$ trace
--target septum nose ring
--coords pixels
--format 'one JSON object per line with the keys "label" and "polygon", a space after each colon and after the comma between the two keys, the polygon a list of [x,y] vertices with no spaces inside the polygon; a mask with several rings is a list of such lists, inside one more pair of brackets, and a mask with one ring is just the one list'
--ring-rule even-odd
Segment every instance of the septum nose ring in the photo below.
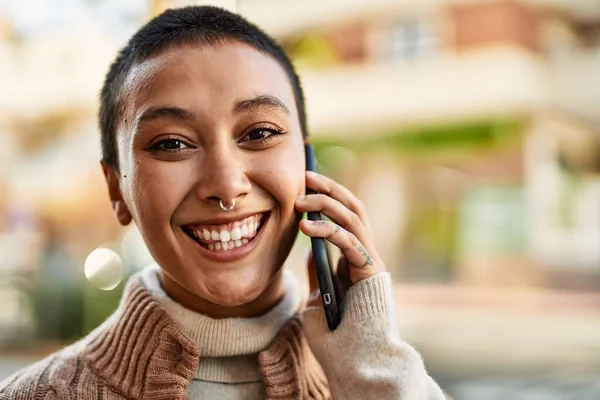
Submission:
{"label": "septum nose ring", "polygon": [[235,205],[235,199],[232,199],[231,201],[231,205],[228,207],[225,206],[222,199],[221,198],[219,204],[221,209],[224,211],[231,211],[234,209]]}

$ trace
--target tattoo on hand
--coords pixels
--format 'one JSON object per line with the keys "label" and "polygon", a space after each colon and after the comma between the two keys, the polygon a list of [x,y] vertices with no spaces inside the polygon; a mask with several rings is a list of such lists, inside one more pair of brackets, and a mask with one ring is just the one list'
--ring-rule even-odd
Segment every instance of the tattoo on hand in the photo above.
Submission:
{"label": "tattoo on hand", "polygon": [[362,267],[371,266],[374,264],[370,255],[364,247],[365,246],[360,245],[359,246],[358,250],[362,253],[366,260]]}
{"label": "tattoo on hand", "polygon": [[339,225],[335,224],[334,227],[334,232],[336,233],[340,231],[341,229],[341,227]]}

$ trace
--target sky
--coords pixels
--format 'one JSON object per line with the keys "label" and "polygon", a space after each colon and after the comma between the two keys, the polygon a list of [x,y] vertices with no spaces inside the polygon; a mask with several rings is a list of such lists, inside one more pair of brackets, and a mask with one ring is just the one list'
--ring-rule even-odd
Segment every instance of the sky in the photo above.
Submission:
{"label": "sky", "polygon": [[19,35],[26,37],[33,36],[55,29],[63,29],[75,25],[97,25],[110,34],[117,36],[128,36],[148,14],[148,0],[130,0],[126,1],[120,0],[0,0],[0,15],[5,15],[11,20]]}

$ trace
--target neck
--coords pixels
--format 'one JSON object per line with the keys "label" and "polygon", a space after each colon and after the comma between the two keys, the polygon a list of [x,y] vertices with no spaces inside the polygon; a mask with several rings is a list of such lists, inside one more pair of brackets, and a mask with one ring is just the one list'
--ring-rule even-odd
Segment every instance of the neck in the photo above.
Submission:
{"label": "neck", "polygon": [[284,294],[282,269],[280,270],[271,282],[259,296],[250,302],[234,306],[224,306],[210,302],[196,295],[185,288],[164,273],[160,274],[161,283],[165,291],[170,298],[184,307],[188,309],[215,319],[232,318],[252,318],[260,316],[264,314],[277,305],[282,299]]}

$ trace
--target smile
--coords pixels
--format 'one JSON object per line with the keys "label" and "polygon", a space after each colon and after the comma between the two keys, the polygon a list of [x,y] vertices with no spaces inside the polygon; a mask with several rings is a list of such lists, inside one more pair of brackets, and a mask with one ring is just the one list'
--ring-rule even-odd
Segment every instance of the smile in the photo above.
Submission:
{"label": "smile", "polygon": [[245,247],[249,247],[258,235],[268,218],[268,213],[259,213],[225,224],[212,225],[204,224],[190,224],[183,227],[184,232],[203,248],[212,252],[227,252],[238,249],[242,250]]}

